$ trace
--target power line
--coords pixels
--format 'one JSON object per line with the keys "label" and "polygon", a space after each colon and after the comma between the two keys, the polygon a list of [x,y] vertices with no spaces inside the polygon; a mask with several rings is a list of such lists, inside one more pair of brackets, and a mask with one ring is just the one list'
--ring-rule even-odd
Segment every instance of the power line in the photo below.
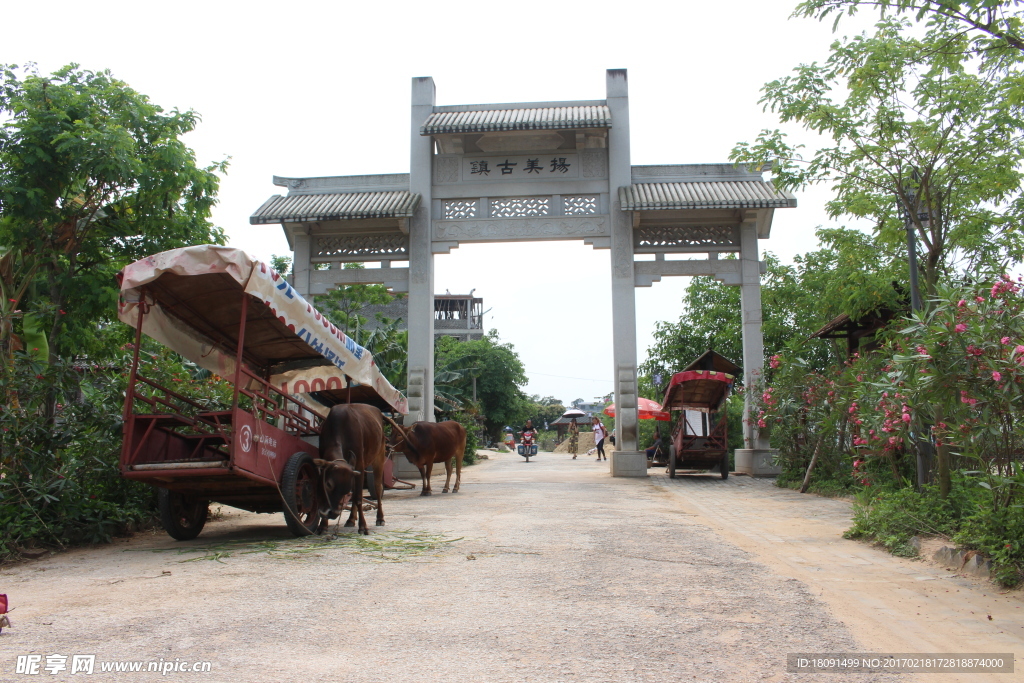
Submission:
{"label": "power line", "polygon": [[599,379],[583,378],[564,376],[543,373],[535,372],[528,372],[527,375],[537,375],[551,377],[584,381],[601,382],[608,383],[612,380],[604,379]]}

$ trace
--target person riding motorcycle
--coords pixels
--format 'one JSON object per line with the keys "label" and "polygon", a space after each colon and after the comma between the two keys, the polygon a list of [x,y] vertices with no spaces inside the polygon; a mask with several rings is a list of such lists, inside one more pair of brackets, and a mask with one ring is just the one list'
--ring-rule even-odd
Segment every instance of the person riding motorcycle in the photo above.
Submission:
{"label": "person riding motorcycle", "polygon": [[521,431],[519,449],[519,454],[525,456],[528,463],[530,455],[536,455],[538,447],[536,440],[538,435],[536,428],[532,425],[532,420],[528,419]]}

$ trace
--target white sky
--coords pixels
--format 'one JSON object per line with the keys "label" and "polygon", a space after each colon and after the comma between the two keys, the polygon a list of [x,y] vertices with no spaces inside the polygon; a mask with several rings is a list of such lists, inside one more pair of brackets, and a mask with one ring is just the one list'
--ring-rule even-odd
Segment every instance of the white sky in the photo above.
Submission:
{"label": "white sky", "polygon": [[[788,17],[797,0],[678,1],[617,3],[517,0],[513,2],[321,2],[288,3],[193,1],[166,3],[91,1],[6,3],[0,64],[36,62],[44,73],[73,61],[93,70],[107,69],[164,108],[196,109],[204,120],[188,140],[202,163],[231,156],[213,220],[227,231],[230,244],[261,258],[289,253],[280,226],[250,226],[247,217],[269,197],[286,191],[271,184],[271,176],[311,176],[409,172],[410,81],[413,76],[433,76],[439,105],[605,98],[605,69],[629,69],[632,164],[725,162],[736,141],[752,141],[761,129],[780,127],[757,103],[760,87],[802,63],[826,58],[832,24]],[[436,292],[466,293],[474,287],[489,311],[484,325],[515,346],[530,376],[527,393],[586,400],[612,391],[612,363],[609,254],[574,242],[546,242],[523,245],[469,245],[436,259]],[[800,208],[777,211],[771,239],[761,245],[786,259],[815,248],[814,229],[827,220],[822,209],[826,190],[799,194]],[[686,278],[668,278],[650,288],[637,288],[638,362],[643,362],[657,320],[678,320]]]}

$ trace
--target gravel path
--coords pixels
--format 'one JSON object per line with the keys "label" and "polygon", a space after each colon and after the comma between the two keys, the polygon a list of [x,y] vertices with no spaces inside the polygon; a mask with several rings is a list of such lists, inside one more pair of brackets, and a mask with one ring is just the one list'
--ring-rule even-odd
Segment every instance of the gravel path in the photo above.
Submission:
{"label": "gravel path", "polygon": [[[0,680],[83,680],[67,673],[15,676],[16,654],[96,654],[96,661],[210,661],[212,673],[99,673],[84,680],[333,681],[402,682],[669,681],[840,681],[840,675],[785,673],[786,653],[857,651],[861,645],[804,583],[769,568],[710,528],[671,491],[648,480],[612,479],[593,459],[543,453],[529,463],[509,453],[464,470],[461,493],[419,497],[416,490],[385,494],[386,527],[369,538],[379,546],[357,553],[351,538],[318,547],[289,539],[282,517],[228,511],[193,542],[175,543],[160,531],[99,548],[83,549],[0,571],[0,591],[10,594],[15,627],[0,634]],[[892,675],[857,674],[858,682],[916,680]]]}

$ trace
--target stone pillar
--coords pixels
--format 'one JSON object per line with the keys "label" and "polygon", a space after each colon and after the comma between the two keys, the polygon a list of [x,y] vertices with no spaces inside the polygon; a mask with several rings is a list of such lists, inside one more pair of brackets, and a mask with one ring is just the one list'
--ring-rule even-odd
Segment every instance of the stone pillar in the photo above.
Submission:
{"label": "stone pillar", "polygon": [[611,470],[612,476],[647,476],[645,453],[638,450],[637,373],[635,290],[632,214],[621,210],[618,198],[618,189],[631,184],[630,144],[627,70],[608,70],[606,78],[608,104],[612,121],[608,142],[609,184],[609,204],[611,231],[611,271],[613,335],[614,381],[616,411],[617,449],[612,452]]}
{"label": "stone pillar", "polygon": [[420,420],[433,421],[434,321],[434,286],[433,253],[431,247],[431,198],[433,143],[431,136],[420,136],[420,128],[432,113],[435,100],[435,85],[430,77],[412,79],[410,191],[421,195],[421,199],[409,226],[408,362],[408,384],[409,414],[406,419],[406,424]]}
{"label": "stone pillar", "polygon": [[[744,385],[750,387],[759,382],[763,374],[764,355],[762,329],[762,316],[759,263],[756,224],[752,221],[745,221],[740,228],[740,264]],[[769,449],[768,439],[760,434],[756,424],[756,415],[751,415],[750,399],[749,394],[745,397],[743,416],[744,448],[735,450],[735,470],[753,476],[769,476],[779,473],[772,463],[773,454]]]}
{"label": "stone pillar", "polygon": [[[762,314],[760,284],[760,273],[756,226],[748,221],[741,226],[740,235],[740,259],[742,336],[744,384],[749,387],[760,381],[763,370],[763,357]],[[750,419],[750,402],[748,397],[744,404],[744,446],[749,449],[767,447],[767,444],[761,445],[755,421]]]}
{"label": "stone pillar", "polygon": [[312,268],[311,259],[311,238],[304,228],[302,232],[296,232],[292,234],[293,254],[293,279],[292,286],[298,293],[312,304],[310,280],[310,272]]}

